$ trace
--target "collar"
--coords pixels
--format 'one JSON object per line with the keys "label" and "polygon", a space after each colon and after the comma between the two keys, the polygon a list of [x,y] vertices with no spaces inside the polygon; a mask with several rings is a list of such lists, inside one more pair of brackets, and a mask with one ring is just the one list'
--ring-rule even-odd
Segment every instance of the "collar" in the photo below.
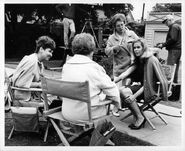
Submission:
{"label": "collar", "polygon": [[121,35],[119,35],[115,30],[115,36],[120,37],[124,37],[126,35],[127,31],[127,29],[125,29],[124,33]]}
{"label": "collar", "polygon": [[175,23],[176,22],[172,23],[169,27],[170,29]]}
{"label": "collar", "polygon": [[[130,36],[129,31],[129,29],[127,28],[125,28],[125,33],[121,36],[124,37]],[[114,31],[113,35],[116,40],[119,40],[119,36],[120,37],[116,31],[114,29]]]}
{"label": "collar", "polygon": [[88,57],[83,55],[75,54],[72,58],[67,61],[66,64],[80,64],[89,63],[93,63],[95,62]]}
{"label": "collar", "polygon": [[39,66],[42,66],[42,62],[39,61],[37,53],[34,53],[35,57],[35,58],[37,61]]}

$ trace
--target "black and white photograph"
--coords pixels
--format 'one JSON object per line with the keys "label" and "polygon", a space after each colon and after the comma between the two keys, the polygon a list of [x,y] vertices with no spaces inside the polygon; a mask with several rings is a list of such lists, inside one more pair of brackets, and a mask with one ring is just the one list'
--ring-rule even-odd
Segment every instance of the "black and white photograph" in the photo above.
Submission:
{"label": "black and white photograph", "polygon": [[0,151],[19,150],[83,150],[93,149],[98,150],[118,150],[133,151],[140,150],[183,151],[185,147],[183,143],[184,139],[183,96],[183,59],[182,44],[183,33],[183,1],[151,1],[137,0],[135,1],[80,1],[75,2],[65,1],[45,1],[39,2],[33,1],[17,2],[9,1],[1,3],[1,67],[1,97],[2,103],[0,113],[0,130],[1,136]]}

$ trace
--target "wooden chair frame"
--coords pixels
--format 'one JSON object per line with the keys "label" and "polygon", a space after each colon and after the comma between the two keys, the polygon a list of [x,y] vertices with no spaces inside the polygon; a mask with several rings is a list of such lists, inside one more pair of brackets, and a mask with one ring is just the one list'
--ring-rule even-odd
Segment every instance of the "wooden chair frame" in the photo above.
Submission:
{"label": "wooden chair frame", "polygon": [[[157,104],[161,101],[162,101],[161,94],[161,87],[160,82],[157,82],[158,88],[157,93],[157,95],[154,99],[148,103],[142,103],[141,101],[141,105],[139,107],[141,111],[141,112],[150,126],[153,130],[157,130],[156,129],[152,122],[151,123],[151,119],[156,118],[154,117],[159,117],[167,126],[167,123],[163,117],[159,114],[154,107]],[[166,65],[162,65],[163,69],[164,69],[165,75],[166,77],[170,75],[168,74],[171,74],[169,78],[171,78],[168,81],[168,91],[167,93],[169,98],[172,94],[172,86],[175,85],[174,80],[175,72],[176,68],[176,64],[172,65],[174,66]],[[153,111],[153,112],[157,115],[149,119],[145,114],[144,112],[146,111],[149,110]],[[133,114],[131,113],[127,114],[124,118],[120,119],[123,120],[127,118]]]}
{"label": "wooden chair frame", "polygon": [[[88,134],[91,132],[94,127],[94,123],[102,118],[103,118],[107,117],[109,113],[110,105],[112,102],[111,100],[101,101],[103,102],[95,106],[92,106],[91,104],[89,88],[89,83],[88,81],[82,82],[70,82],[52,79],[47,78],[43,76],[41,78],[42,86],[42,90],[44,95],[45,109],[44,114],[48,121],[44,139],[45,142],[47,139],[48,131],[49,127],[49,123],[51,123],[55,129],[60,138],[60,139],[65,146],[70,146],[70,143],[76,139]],[[58,107],[53,109],[49,109],[48,102],[47,94],[50,94],[62,97],[73,99],[75,101],[79,101],[83,102],[87,104],[88,113],[88,117],[89,117],[88,121],[81,121],[75,122],[67,121],[63,116],[61,111],[61,107]],[[55,122],[54,119],[56,119],[60,121],[64,121],[69,123],[73,125],[77,125],[78,126],[83,127],[83,130],[81,132],[75,133],[61,129],[58,126]],[[107,115],[97,119],[96,120],[92,119],[91,108],[93,107],[97,107],[100,106],[108,106]],[[63,133],[71,135],[71,137],[67,139]]]}
{"label": "wooden chair frame", "polygon": [[[9,77],[5,77],[6,79],[6,80],[8,87],[8,92],[10,95],[11,101],[12,99],[12,104],[14,104],[15,99],[14,94],[14,90],[24,91],[35,92],[40,92],[41,94],[42,90],[43,89],[33,88],[27,89],[23,88],[13,87],[9,78],[10,76],[11,78],[11,74]],[[11,139],[14,132],[15,131],[17,131],[15,128],[14,124],[13,126],[10,133],[8,137],[8,139]],[[36,108],[34,107],[27,107],[30,108]],[[12,111],[12,106],[11,109]]]}

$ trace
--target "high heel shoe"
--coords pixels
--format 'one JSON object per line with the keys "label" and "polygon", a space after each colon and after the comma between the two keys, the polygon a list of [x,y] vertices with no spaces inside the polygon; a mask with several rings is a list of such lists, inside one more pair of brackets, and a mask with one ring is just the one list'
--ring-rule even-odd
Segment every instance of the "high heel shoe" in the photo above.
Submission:
{"label": "high heel shoe", "polygon": [[144,128],[145,122],[146,124],[146,119],[142,120],[144,121],[138,126],[132,125],[129,127],[134,130],[138,130],[142,128]]}
{"label": "high heel shoe", "polygon": [[132,124],[129,124],[128,127],[130,128],[134,126],[133,122]]}

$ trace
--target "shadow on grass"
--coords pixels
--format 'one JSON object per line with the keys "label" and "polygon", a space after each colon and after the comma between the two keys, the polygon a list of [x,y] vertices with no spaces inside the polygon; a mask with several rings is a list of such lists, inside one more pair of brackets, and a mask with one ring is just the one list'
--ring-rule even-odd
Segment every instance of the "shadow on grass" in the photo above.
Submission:
{"label": "shadow on grass", "polygon": [[[7,118],[6,120],[5,118],[5,146],[56,146],[60,144],[61,142],[57,134],[52,126],[50,127],[48,135],[47,142],[43,142],[44,132],[45,132],[46,124],[45,122],[40,122],[40,129],[39,133],[21,132],[15,132],[10,140],[8,140],[8,136],[11,130],[12,126],[12,120],[11,118]],[[149,143],[130,136],[126,134],[116,131],[113,135],[111,139],[114,142],[116,146],[153,146],[153,145]],[[71,146],[88,146],[90,139],[88,136],[85,137],[72,143]]]}

